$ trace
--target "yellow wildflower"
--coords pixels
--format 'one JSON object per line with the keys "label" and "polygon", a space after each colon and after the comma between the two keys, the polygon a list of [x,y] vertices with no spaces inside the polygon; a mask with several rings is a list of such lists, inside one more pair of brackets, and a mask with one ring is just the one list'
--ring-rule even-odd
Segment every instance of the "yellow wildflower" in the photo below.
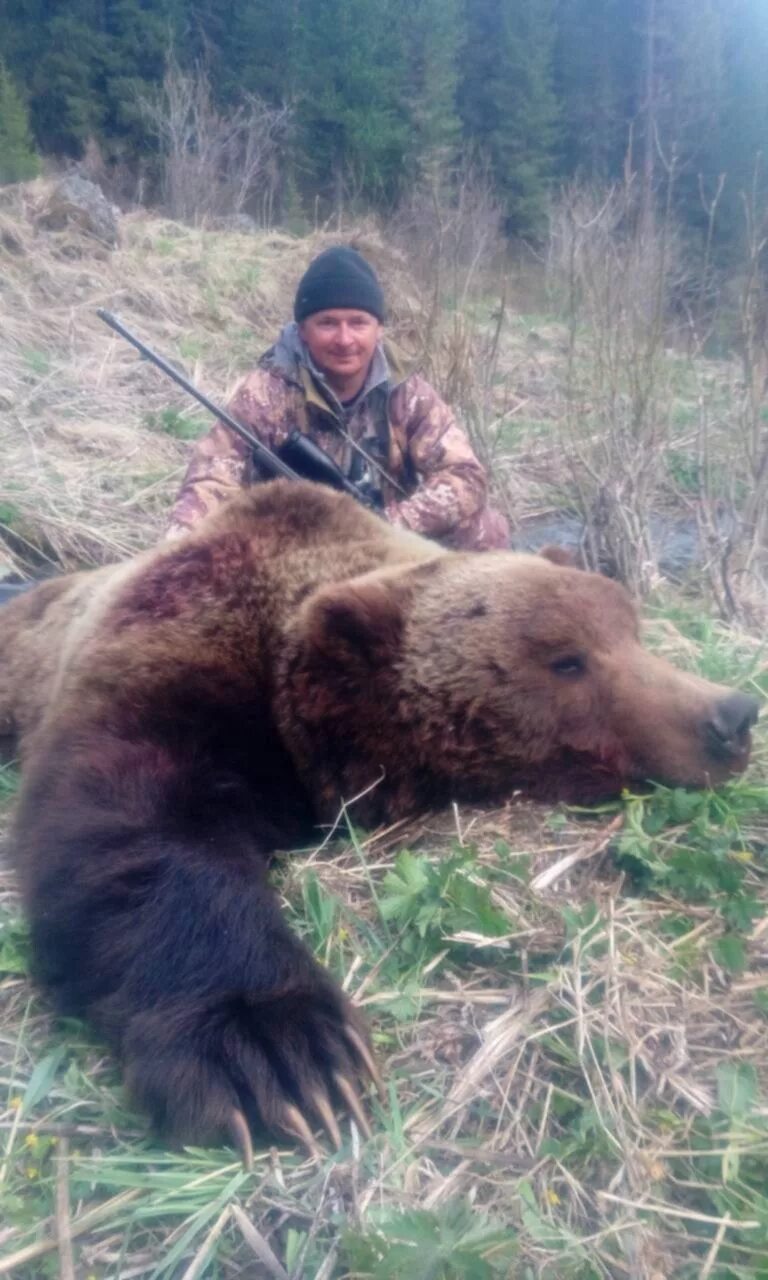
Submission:
{"label": "yellow wildflower", "polygon": [[742,863],[752,863],[754,860],[754,854],[749,850],[744,848],[739,850],[732,850],[731,855],[732,859]]}

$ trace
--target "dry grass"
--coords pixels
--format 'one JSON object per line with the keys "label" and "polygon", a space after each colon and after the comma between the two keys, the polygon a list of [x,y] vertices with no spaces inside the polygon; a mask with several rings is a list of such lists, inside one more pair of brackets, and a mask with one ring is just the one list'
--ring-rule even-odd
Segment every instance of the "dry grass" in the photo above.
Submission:
{"label": "dry grass", "polygon": [[[114,1063],[79,1024],[54,1022],[26,978],[26,938],[10,873],[0,881],[0,1274],[22,1278],[253,1277],[485,1280],[506,1277],[758,1280],[768,1251],[768,895],[764,857],[768,833],[768,764],[764,732],[750,778],[714,796],[660,793],[582,815],[517,802],[495,812],[459,810],[369,837],[348,829],[333,844],[281,861],[277,873],[291,920],[370,1017],[390,1093],[367,1143],[349,1122],[342,1151],[315,1164],[286,1146],[261,1149],[250,1176],[223,1150],[167,1152],[146,1137],[142,1120],[126,1109]],[[95,563],[148,544],[159,534],[183,465],[183,433],[198,413],[95,319],[95,307],[108,306],[217,397],[273,337],[302,268],[330,237],[210,235],[139,215],[124,220],[122,246],[110,255],[71,233],[37,234],[32,219],[40,187],[4,192],[0,214],[2,516],[16,565]],[[498,461],[529,510],[551,503],[557,454],[549,436],[564,359],[559,331],[539,318],[510,315],[488,391]],[[651,624],[651,641],[683,664],[765,693],[768,667],[761,639],[711,623],[702,609],[668,602]],[[414,348],[422,310],[405,262],[369,227],[356,238],[400,302],[394,328]],[[494,333],[489,311],[476,321],[483,343]],[[438,340],[449,359],[452,327]],[[0,788],[12,791],[12,774],[0,772]]]}
{"label": "dry grass", "polygon": [[[43,181],[0,192],[0,445],[4,463],[0,480],[0,529],[7,559],[16,567],[73,567],[114,559],[150,544],[161,532],[184,469],[185,440],[206,428],[205,413],[107,328],[96,316],[97,306],[113,310],[150,345],[176,362],[195,383],[220,402],[284,324],[298,279],[312,257],[338,237],[323,233],[300,241],[284,233],[214,234],[140,214],[123,217],[121,246],[112,253],[78,231],[36,232],[35,211],[45,198]],[[394,337],[406,340],[416,332],[419,303],[409,286],[406,264],[371,226],[350,237],[376,264],[401,309],[392,326]]]}
{"label": "dry grass", "polygon": [[[358,1269],[352,1262],[377,1223],[385,1245],[397,1236],[404,1213],[418,1210],[448,1233],[466,1203],[477,1221],[493,1223],[509,1249],[499,1270],[436,1269],[434,1276],[508,1275],[677,1277],[709,1274],[754,1276],[768,1240],[763,1198],[754,1184],[755,1169],[768,1170],[767,888],[764,870],[750,863],[741,891],[759,910],[743,933],[744,963],[729,971],[716,949],[724,930],[721,901],[699,901],[687,890],[641,892],[614,859],[632,807],[608,815],[568,816],[521,804],[493,812],[461,812],[293,859],[280,871],[288,912],[370,1018],[390,1089],[389,1107],[375,1109],[375,1137],[366,1144],[350,1125],[343,1151],[315,1165],[287,1149],[264,1150],[247,1177],[224,1151],[169,1155],[146,1142],[140,1121],[125,1112],[112,1064],[78,1027],[55,1028],[22,974],[2,981],[5,1109],[0,1116],[8,1225],[1,1236],[0,1274],[38,1276],[41,1258],[61,1252],[63,1226],[72,1237],[82,1276],[283,1275],[416,1275],[408,1268]],[[480,910],[476,923],[457,910],[450,885],[440,898],[442,917],[422,938],[413,919],[390,914],[405,847],[439,873],[450,853],[505,927],[491,934]],[[748,822],[741,820],[732,856],[766,845],[768,790]],[[736,1269],[712,1270],[720,1255]],[[17,914],[9,885],[5,911]]]}

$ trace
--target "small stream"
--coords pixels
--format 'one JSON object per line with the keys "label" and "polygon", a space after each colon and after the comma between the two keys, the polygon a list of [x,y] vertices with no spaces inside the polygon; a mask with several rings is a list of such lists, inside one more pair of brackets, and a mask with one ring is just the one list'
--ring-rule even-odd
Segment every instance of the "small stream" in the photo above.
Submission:
{"label": "small stream", "polygon": [[[649,520],[650,534],[657,553],[659,567],[664,576],[677,581],[684,579],[692,568],[702,561],[702,553],[696,520],[690,517],[652,514]],[[557,545],[573,551],[579,551],[584,529],[582,520],[572,513],[554,511],[541,515],[523,519],[512,541],[513,548],[522,551],[537,551],[547,545]],[[32,582],[17,583],[0,582],[0,605],[36,584]]]}
{"label": "small stream", "polygon": [[[648,525],[651,539],[656,552],[660,571],[664,576],[674,580],[680,580],[686,577],[691,569],[702,561],[703,555],[697,523],[693,517],[650,514]],[[512,543],[515,550],[536,551],[547,545],[558,545],[570,550],[579,551],[585,525],[577,515],[567,512],[550,512],[522,520]]]}

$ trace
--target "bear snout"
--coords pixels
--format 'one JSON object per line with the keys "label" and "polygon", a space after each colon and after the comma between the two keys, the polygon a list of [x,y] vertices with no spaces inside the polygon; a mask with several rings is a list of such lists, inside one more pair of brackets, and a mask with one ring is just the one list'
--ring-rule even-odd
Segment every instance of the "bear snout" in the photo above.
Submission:
{"label": "bear snout", "polygon": [[742,756],[748,750],[750,743],[750,730],[757,722],[759,711],[759,704],[756,698],[741,692],[733,692],[718,702],[706,722],[705,729],[707,747],[710,754],[716,761],[725,761]]}

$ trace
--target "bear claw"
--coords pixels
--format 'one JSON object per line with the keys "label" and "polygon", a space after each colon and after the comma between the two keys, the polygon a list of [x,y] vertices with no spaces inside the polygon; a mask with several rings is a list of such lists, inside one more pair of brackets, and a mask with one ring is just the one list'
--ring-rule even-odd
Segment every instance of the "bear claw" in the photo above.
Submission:
{"label": "bear claw", "polygon": [[306,1120],[298,1108],[290,1104],[285,1107],[283,1114],[283,1126],[292,1136],[297,1137],[303,1142],[312,1157],[319,1161],[322,1156],[321,1150]]}
{"label": "bear claw", "polygon": [[341,1149],[342,1142],[340,1130],[329,1101],[325,1094],[318,1090],[312,1094],[312,1100],[316,1111],[320,1117],[337,1151]]}
{"label": "bear claw", "polygon": [[372,1131],[361,1102],[354,1088],[348,1079],[336,1070],[333,1074],[334,1082],[346,1105],[361,1130],[369,1140],[372,1136]]}
{"label": "bear claw", "polygon": [[363,1038],[354,1027],[348,1023],[343,1027],[347,1038],[354,1047],[376,1087],[379,1097],[382,1102],[386,1101],[386,1096],[383,1079],[371,1051]]}
{"label": "bear claw", "polygon": [[249,1127],[243,1112],[237,1108],[232,1108],[229,1114],[228,1127],[229,1133],[235,1147],[240,1153],[244,1169],[248,1172],[252,1171],[254,1155]]}

